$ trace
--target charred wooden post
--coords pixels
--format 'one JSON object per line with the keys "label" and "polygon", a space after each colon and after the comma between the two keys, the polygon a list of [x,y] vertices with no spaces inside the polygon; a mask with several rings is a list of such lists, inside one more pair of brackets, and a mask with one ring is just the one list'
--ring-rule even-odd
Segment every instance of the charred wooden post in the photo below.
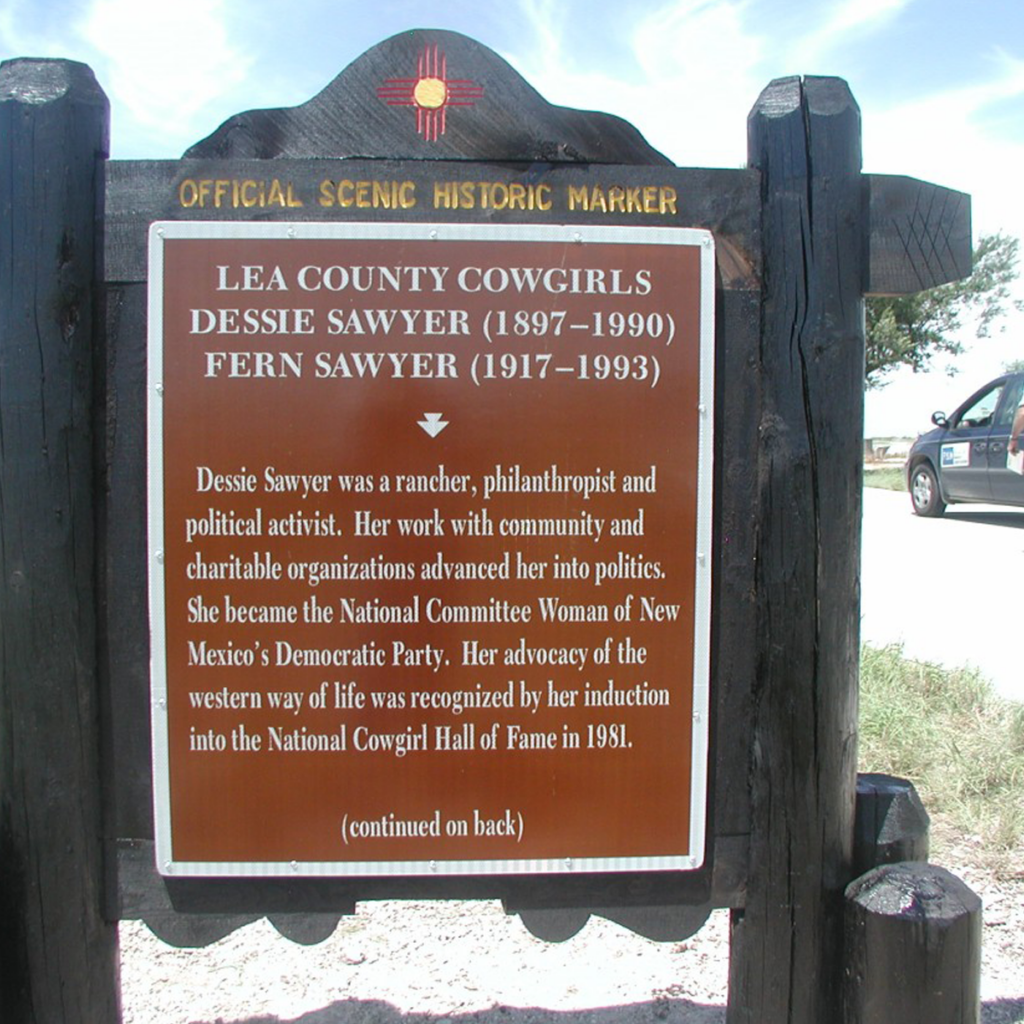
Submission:
{"label": "charred wooden post", "polygon": [[832,78],[788,78],[771,83],[758,100],[748,122],[749,160],[762,174],[764,279],[760,365],[762,400],[760,427],[758,533],[755,584],[758,597],[757,664],[753,695],[751,855],[746,907],[733,913],[729,1019],[734,1024],[814,1024],[839,1018],[839,980],[842,974],[842,894],[851,875],[855,790],[858,642],[858,588],[862,474],[863,304],[867,226],[861,168],[859,111],[845,82]]}
{"label": "charred wooden post", "polygon": [[903,863],[880,866],[853,882],[846,891],[846,934],[848,969],[844,984],[845,1024],[887,1024],[893,1020],[906,1024],[977,1024],[980,1018],[980,988],[982,911],[980,899],[968,886],[945,869],[920,863]]}
{"label": "charred wooden post", "polygon": [[0,1014],[6,1024],[86,1024],[120,1020],[116,927],[102,918],[99,740],[96,682],[93,329],[98,240],[108,128],[108,103],[87,66],[67,61],[15,60],[0,65],[0,271],[0,840]]}
{"label": "charred wooden post", "polygon": [[879,865],[904,861],[927,861],[929,848],[929,817],[912,783],[889,775],[868,773],[858,775],[854,847],[854,872],[858,876]]}

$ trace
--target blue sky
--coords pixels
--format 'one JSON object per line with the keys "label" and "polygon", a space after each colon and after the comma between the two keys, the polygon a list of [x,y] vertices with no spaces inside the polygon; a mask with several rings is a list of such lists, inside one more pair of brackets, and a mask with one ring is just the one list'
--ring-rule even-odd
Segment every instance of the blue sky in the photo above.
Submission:
{"label": "blue sky", "polygon": [[[116,158],[173,158],[241,109],[298,104],[313,95],[366,49],[396,32],[420,26],[460,30],[500,53],[553,103],[613,112],[633,122],[655,146],[681,166],[741,166],[745,160],[745,119],[759,92],[772,78],[794,74],[829,74],[847,78],[863,114],[865,170],[912,175],[973,194],[975,235],[999,230],[1024,237],[1024,0],[632,0],[628,5],[606,0],[452,0],[428,6],[419,0],[294,0],[287,4],[256,0],[5,0],[0,13],[0,56],[64,56],[89,63],[112,102],[112,155]],[[900,378],[867,400],[867,432],[872,435],[923,430],[932,409],[951,407],[1013,358],[1024,358],[1024,317],[1013,317],[1003,335],[973,345],[954,379],[939,373]]]}

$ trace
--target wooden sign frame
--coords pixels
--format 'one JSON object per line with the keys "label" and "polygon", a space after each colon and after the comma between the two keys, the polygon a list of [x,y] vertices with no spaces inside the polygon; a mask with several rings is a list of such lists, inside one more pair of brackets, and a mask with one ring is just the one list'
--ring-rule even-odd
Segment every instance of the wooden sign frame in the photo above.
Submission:
{"label": "wooden sign frame", "polygon": [[[4,510],[0,551],[0,692],[9,742],[0,745],[6,906],[15,943],[0,965],[5,1000],[19,1020],[118,1019],[116,920],[139,917],[175,945],[205,945],[262,916],[295,941],[321,941],[360,900],[387,898],[496,898],[545,938],[568,938],[596,912],[656,939],[679,939],[698,930],[713,906],[732,909],[729,1019],[810,1023],[840,1019],[843,959],[843,890],[853,878],[865,294],[905,294],[965,277],[971,269],[970,198],[905,176],[861,174],[860,113],[845,81],[827,77],[782,78],[768,84],[749,115],[746,169],[676,168],[617,117],[551,107],[496,54],[456,33],[420,29],[389,39],[358,59],[319,95],[297,108],[241,112],[177,161],[109,161],[107,101],[89,69],[73,62],[20,59],[0,64],[0,217],[0,488]],[[156,871],[152,793],[146,519],[146,240],[152,222],[203,221],[373,222],[631,226],[706,229],[715,239],[715,366],[708,804],[705,862],[698,870],[563,874],[283,878],[171,878]]]}

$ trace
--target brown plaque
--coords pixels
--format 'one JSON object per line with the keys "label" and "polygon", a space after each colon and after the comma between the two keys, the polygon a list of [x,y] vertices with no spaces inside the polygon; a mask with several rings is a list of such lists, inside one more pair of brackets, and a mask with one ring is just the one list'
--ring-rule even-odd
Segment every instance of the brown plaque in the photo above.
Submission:
{"label": "brown plaque", "polygon": [[150,518],[154,771],[159,869],[169,875],[455,874],[695,869],[703,862],[706,809],[714,247],[708,232],[667,228],[177,222],[153,225],[150,243]]}

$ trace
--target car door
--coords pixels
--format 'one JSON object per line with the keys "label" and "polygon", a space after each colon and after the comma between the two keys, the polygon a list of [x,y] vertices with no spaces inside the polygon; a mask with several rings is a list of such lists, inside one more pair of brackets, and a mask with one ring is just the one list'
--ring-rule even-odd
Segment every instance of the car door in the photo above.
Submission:
{"label": "car door", "polygon": [[988,501],[992,498],[989,479],[989,441],[996,411],[1006,380],[999,380],[971,397],[951,418],[947,431],[940,444],[940,472],[943,493],[948,501]]}
{"label": "car door", "polygon": [[987,449],[989,484],[993,501],[1024,506],[1024,476],[1009,468],[1007,462],[1008,446],[1012,424],[1024,392],[1024,376],[1007,382],[994,418],[994,424],[989,436]]}

